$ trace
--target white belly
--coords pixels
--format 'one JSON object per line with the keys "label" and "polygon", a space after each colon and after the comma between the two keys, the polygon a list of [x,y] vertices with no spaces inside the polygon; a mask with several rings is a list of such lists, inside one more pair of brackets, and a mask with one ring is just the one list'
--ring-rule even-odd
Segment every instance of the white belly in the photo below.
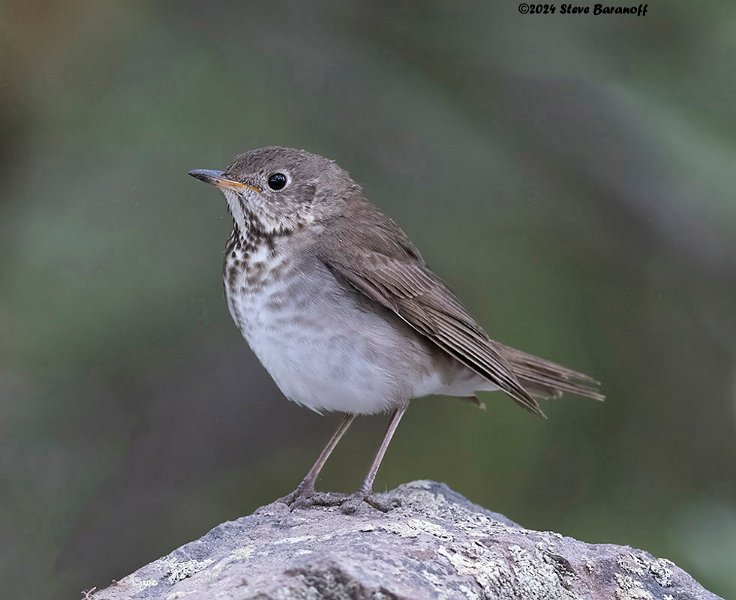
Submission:
{"label": "white belly", "polygon": [[245,339],[286,397],[317,411],[341,411],[362,414],[370,414],[389,410],[406,402],[411,398],[442,392],[444,387],[434,369],[428,345],[415,335],[406,335],[408,328],[396,317],[366,309],[366,304],[355,294],[343,288],[323,265],[312,264],[309,269],[280,265],[275,258],[274,267],[281,269],[280,278],[260,286],[236,285],[237,294],[227,289],[228,306]]}

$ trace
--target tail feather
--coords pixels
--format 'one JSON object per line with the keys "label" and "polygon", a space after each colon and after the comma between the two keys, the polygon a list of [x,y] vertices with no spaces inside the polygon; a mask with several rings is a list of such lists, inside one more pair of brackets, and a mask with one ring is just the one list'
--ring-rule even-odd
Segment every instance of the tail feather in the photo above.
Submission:
{"label": "tail feather", "polygon": [[586,375],[542,358],[499,344],[499,349],[510,365],[515,375],[522,385],[531,395],[546,398],[558,398],[564,393],[570,393],[600,401],[604,400],[605,396],[599,391],[600,383]]}

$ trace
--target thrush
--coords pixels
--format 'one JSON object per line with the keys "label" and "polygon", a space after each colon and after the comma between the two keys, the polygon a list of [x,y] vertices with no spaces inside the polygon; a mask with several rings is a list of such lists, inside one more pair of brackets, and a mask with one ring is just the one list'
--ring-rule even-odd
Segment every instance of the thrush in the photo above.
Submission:
{"label": "thrush", "polygon": [[[283,501],[292,506],[319,504],[342,505],[344,512],[352,512],[364,501],[385,510],[372,496],[373,482],[389,443],[412,399],[433,395],[457,396],[480,404],[476,392],[500,390],[528,411],[543,416],[537,398],[555,398],[567,392],[602,401],[598,383],[586,375],[492,340],[471,316],[448,286],[431,270],[412,241],[397,224],[366,199],[361,188],[336,162],[303,150],[269,146],[238,155],[225,170],[194,170],[188,174],[222,190],[233,221],[233,230],[227,241],[223,275],[228,310],[239,330],[286,398],[320,413],[338,411],[345,416],[303,481]],[[360,489],[352,495],[318,494],[314,486],[322,467],[357,415],[368,415],[390,412],[388,427]]]}

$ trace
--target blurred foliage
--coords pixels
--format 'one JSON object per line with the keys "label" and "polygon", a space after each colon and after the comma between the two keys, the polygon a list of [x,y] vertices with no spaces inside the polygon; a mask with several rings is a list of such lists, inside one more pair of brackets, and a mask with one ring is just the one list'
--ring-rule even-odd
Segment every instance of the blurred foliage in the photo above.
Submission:
{"label": "blurred foliage", "polygon": [[[231,324],[222,297],[219,261],[230,225],[221,197],[185,176],[187,169],[223,167],[236,152],[267,144],[298,146],[335,158],[363,184],[368,195],[407,229],[433,265],[495,338],[593,374],[605,383],[606,404],[570,399],[547,405],[549,422],[533,419],[499,395],[488,396],[486,414],[447,398],[416,401],[400,429],[377,481],[381,489],[415,478],[433,478],[529,527],[555,530],[589,541],[631,544],[670,558],[718,594],[736,597],[736,451],[736,236],[735,5],[722,1],[693,7],[680,0],[651,6],[646,18],[519,15],[514,3],[462,2],[205,2],[3,0],[0,4],[0,175],[0,585],[4,598],[75,597],[81,589],[104,585],[226,520],[242,515],[295,487],[335,424],[285,402]],[[363,419],[329,463],[322,487],[349,490],[358,485],[380,436],[381,418]]]}

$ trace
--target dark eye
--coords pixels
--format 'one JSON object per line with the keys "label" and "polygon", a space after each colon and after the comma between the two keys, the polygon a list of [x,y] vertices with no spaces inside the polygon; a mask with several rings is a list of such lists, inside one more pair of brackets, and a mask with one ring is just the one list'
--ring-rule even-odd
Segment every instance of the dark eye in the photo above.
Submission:
{"label": "dark eye", "polygon": [[283,189],[287,183],[287,177],[282,173],[275,173],[270,175],[268,179],[268,186],[273,190],[277,191]]}

